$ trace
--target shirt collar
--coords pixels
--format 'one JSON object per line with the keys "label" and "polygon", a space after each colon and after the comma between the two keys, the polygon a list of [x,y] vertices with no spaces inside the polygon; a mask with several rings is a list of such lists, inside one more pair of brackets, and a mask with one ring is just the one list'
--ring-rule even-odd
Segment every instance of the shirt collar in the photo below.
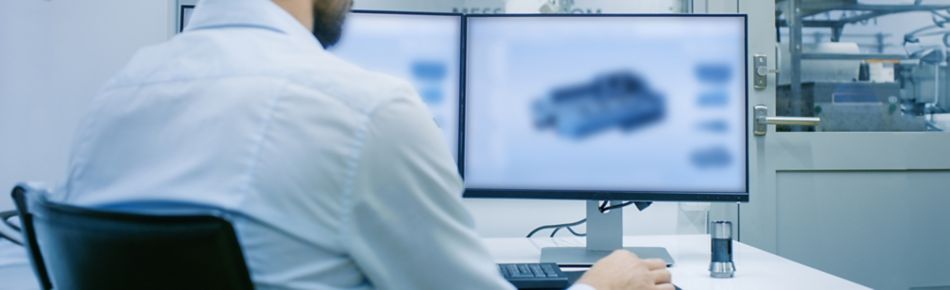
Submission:
{"label": "shirt collar", "polygon": [[196,7],[185,31],[220,28],[225,27],[254,27],[276,31],[287,35],[295,41],[307,45],[316,45],[321,48],[320,42],[305,27],[286,11],[269,0],[201,0]]}

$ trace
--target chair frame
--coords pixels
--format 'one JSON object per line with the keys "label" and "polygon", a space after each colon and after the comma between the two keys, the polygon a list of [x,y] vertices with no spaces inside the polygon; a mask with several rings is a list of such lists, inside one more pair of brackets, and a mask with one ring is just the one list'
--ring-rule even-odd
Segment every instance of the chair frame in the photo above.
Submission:
{"label": "chair frame", "polygon": [[102,211],[51,202],[42,195],[28,192],[26,186],[18,185],[13,190],[11,194],[19,212],[23,237],[23,245],[27,251],[35,273],[42,289],[54,289],[53,282],[36,235],[36,229],[34,223],[34,217],[44,217],[48,215],[70,215],[87,217],[92,219],[107,220],[146,224],[189,224],[214,225],[226,228],[225,234],[233,238],[234,245],[230,249],[237,249],[237,253],[233,252],[229,254],[244,266],[245,271],[238,274],[248,289],[253,289],[253,286],[244,256],[230,222],[220,217],[211,215],[148,215]]}

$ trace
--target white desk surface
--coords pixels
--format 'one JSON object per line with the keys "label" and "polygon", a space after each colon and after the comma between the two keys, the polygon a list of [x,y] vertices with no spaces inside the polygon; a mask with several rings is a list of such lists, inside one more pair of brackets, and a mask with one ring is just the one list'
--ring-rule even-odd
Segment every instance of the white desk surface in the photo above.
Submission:
{"label": "white desk surface", "polygon": [[[624,238],[624,247],[657,246],[665,247],[675,260],[675,265],[670,269],[674,284],[685,290],[712,289],[758,289],[841,289],[871,289],[866,287],[747,245],[737,242],[733,243],[733,256],[737,271],[732,279],[715,279],[709,277],[708,267],[710,262],[711,248],[709,235],[670,235],[668,236],[632,236]],[[553,246],[585,246],[585,238],[565,237],[563,238],[488,238],[484,240],[495,260],[500,263],[539,262],[541,248]]]}
{"label": "white desk surface", "polygon": [[[736,277],[729,279],[713,279],[708,276],[708,267],[710,259],[710,243],[707,235],[679,235],[677,236],[647,236],[625,237],[624,246],[661,246],[667,248],[675,260],[675,265],[670,269],[673,275],[674,284],[685,290],[712,289],[758,289],[870,289],[865,287],[775,255],[738,242],[733,244],[734,258],[737,270]],[[584,238],[566,237],[568,238],[492,238],[484,239],[497,263],[536,262],[540,259],[540,248],[551,246],[585,246]],[[27,261],[23,249],[4,241],[0,241],[0,290],[29,290],[37,288],[35,279]]]}
{"label": "white desk surface", "polygon": [[39,289],[38,283],[30,267],[25,250],[21,247],[13,244],[6,240],[0,238],[0,290],[35,290]]}

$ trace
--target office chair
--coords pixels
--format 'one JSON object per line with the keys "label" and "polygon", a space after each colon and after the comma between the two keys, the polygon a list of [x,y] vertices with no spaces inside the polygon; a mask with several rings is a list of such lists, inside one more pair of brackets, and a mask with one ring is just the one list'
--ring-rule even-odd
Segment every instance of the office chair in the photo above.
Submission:
{"label": "office chair", "polygon": [[43,289],[93,289],[97,290],[124,289],[253,289],[244,258],[231,224],[222,218],[211,216],[161,216],[106,212],[50,202],[41,194],[28,192],[27,188],[18,185],[11,193],[19,211],[24,238],[23,243],[29,254],[32,265]]}

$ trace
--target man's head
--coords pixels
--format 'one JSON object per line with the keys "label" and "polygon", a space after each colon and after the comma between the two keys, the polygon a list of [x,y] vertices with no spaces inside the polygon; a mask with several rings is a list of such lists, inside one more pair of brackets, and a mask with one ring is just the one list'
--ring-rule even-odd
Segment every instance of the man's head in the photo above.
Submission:
{"label": "man's head", "polygon": [[313,34],[325,48],[330,47],[338,42],[342,34],[343,25],[346,15],[353,6],[353,0],[273,0],[273,2],[288,12],[306,27],[311,30]]}

